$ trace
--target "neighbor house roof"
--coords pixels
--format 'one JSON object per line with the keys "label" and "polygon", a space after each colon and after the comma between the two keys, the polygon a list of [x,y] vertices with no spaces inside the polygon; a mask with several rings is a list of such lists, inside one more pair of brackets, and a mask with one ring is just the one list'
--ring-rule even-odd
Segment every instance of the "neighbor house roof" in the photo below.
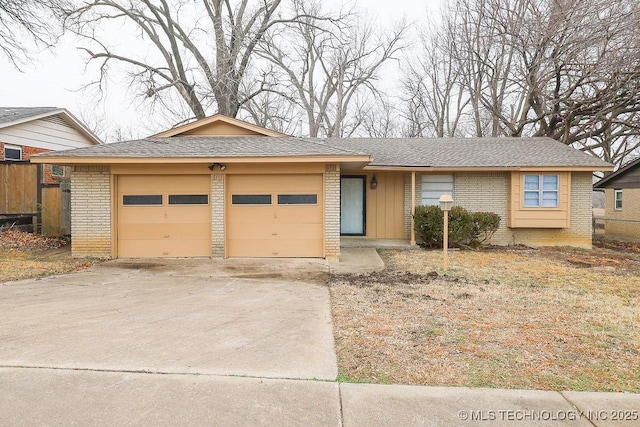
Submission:
{"label": "neighbor house roof", "polygon": [[386,166],[433,168],[505,168],[528,167],[577,167],[610,169],[612,165],[550,138],[499,137],[501,138],[431,138],[427,139],[409,138],[392,139],[388,138],[349,138],[345,139],[333,138],[327,140],[328,145],[371,154],[374,160],[369,166],[388,167]]}
{"label": "neighbor house roof", "polygon": [[640,188],[640,156],[636,159],[628,163],[617,171],[606,176],[596,183],[594,184],[594,188]]}
{"label": "neighbor house roof", "polygon": [[0,128],[18,125],[22,123],[54,116],[58,116],[67,123],[85,136],[94,144],[102,144],[102,140],[98,137],[71,113],[64,108],[52,107],[0,107]]}
{"label": "neighbor house roof", "polygon": [[333,138],[326,139],[289,137],[269,138],[246,136],[240,137],[176,136],[169,138],[150,138],[71,150],[47,153],[37,156],[52,161],[60,159],[59,163],[88,163],[93,159],[101,158],[101,162],[106,163],[111,159],[186,159],[239,158],[254,157],[259,158],[325,156],[358,157],[368,162],[367,168],[461,169],[514,169],[531,167],[568,168],[583,168],[587,170],[611,170],[612,165],[549,138],[473,138],[445,139]]}
{"label": "neighbor house roof", "polygon": [[234,137],[175,136],[175,137],[148,138],[77,149],[45,153],[34,157],[46,158],[49,163],[57,158],[63,158],[72,163],[79,163],[84,159],[102,158],[107,162],[111,159],[199,159],[228,159],[254,157],[260,158],[303,157],[356,157],[358,161],[363,161],[367,162],[371,160],[368,154],[325,144],[317,140],[290,137],[268,138],[250,136]]}

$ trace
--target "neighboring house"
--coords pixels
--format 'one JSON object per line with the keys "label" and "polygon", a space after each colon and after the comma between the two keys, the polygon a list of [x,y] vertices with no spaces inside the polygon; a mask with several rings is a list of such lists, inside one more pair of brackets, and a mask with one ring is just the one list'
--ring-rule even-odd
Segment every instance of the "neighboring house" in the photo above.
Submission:
{"label": "neighboring house", "polygon": [[631,241],[640,241],[640,157],[611,174],[605,177],[594,185],[594,189],[605,189],[605,214],[604,221],[606,238]]}
{"label": "neighboring house", "polygon": [[[101,140],[84,125],[65,109],[53,107],[0,107],[0,161],[12,162],[29,160],[32,155],[52,151],[65,150],[101,144]],[[64,177],[64,170],[60,166],[48,167],[44,168],[43,183],[55,183]]]}
{"label": "neighboring house", "polygon": [[[100,139],[65,109],[50,107],[0,107],[0,223],[31,223],[33,217],[40,226],[45,222],[44,227],[47,234],[59,234],[61,230],[60,224],[61,218],[60,214],[61,206],[59,186],[61,181],[68,179],[70,169],[58,164],[37,166],[29,164],[29,159],[36,154],[54,151],[93,146],[101,143]],[[44,220],[42,216],[42,210],[47,210]],[[43,190],[43,186],[49,186],[47,190]]]}
{"label": "neighboring house", "polygon": [[288,137],[232,118],[216,115],[143,139],[36,156],[32,161],[72,166],[72,249],[74,256],[127,257],[339,257],[341,236],[354,235],[377,239],[404,239],[414,243],[412,213],[417,204],[435,204],[442,193],[451,193],[456,204],[473,211],[493,211],[503,217],[500,228],[490,241],[495,244],[566,245],[591,248],[592,172],[611,170],[613,166],[548,138],[432,139],[325,139]]}

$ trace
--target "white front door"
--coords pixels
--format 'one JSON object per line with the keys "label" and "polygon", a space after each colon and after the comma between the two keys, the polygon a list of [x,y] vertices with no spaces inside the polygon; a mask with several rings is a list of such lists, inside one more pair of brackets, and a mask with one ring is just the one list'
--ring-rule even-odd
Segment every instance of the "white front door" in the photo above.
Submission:
{"label": "white front door", "polygon": [[366,178],[362,176],[353,177],[345,176],[341,178],[341,212],[340,216],[341,234],[346,235],[365,235],[365,220],[364,216],[365,208],[365,186]]}

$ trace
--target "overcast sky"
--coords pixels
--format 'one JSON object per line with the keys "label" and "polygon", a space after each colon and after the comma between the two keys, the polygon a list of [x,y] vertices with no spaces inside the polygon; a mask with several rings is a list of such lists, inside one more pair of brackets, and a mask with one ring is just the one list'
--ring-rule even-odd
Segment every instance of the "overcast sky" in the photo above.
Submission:
{"label": "overcast sky", "polygon": [[[145,115],[136,112],[133,95],[127,93],[126,84],[122,81],[110,81],[106,99],[99,103],[95,95],[79,90],[84,85],[97,75],[85,69],[85,64],[80,52],[76,49],[77,43],[71,36],[64,36],[54,52],[45,51],[34,55],[34,62],[23,66],[23,72],[19,72],[4,61],[0,62],[0,106],[53,106],[66,108],[78,117],[87,121],[104,120],[107,128],[130,129],[135,136],[144,136],[150,131],[140,129],[139,123]],[[414,22],[436,12],[438,0],[357,0],[358,7],[371,13],[382,23],[394,21],[406,17],[408,21]]]}

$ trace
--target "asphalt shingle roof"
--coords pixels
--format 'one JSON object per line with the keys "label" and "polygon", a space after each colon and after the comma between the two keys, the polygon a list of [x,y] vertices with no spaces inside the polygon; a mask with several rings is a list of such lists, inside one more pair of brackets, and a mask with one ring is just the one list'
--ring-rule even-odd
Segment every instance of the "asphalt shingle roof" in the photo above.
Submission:
{"label": "asphalt shingle roof", "polygon": [[262,156],[266,157],[285,156],[345,156],[370,155],[373,159],[371,166],[454,168],[561,167],[610,167],[608,163],[549,138],[438,138],[428,139],[406,138],[330,138],[326,139],[285,137],[233,137],[179,136],[167,138],[148,138],[64,151],[45,153],[40,157],[68,157],[85,158],[96,157],[119,158],[165,158],[169,157],[186,158]]}
{"label": "asphalt shingle roof", "polygon": [[356,152],[322,143],[318,140],[289,137],[233,137],[179,136],[166,138],[148,138],[137,140],[121,142],[71,150],[45,153],[41,157],[101,157],[124,158],[153,158],[174,157],[183,158],[260,156],[267,157],[294,156],[330,156],[369,155],[365,153]]}
{"label": "asphalt shingle roof", "polygon": [[2,124],[9,123],[26,118],[36,116],[58,110],[60,109],[56,107],[0,107],[0,125]]}
{"label": "asphalt shingle roof", "polygon": [[571,166],[606,167],[611,166],[602,160],[584,153],[550,138],[511,138],[501,137],[499,138],[432,138],[428,139],[408,138],[391,139],[365,138],[331,139],[327,140],[328,145],[341,147],[347,149],[365,152],[371,155],[374,159],[370,166],[397,166],[447,168],[506,167],[538,167]]}

